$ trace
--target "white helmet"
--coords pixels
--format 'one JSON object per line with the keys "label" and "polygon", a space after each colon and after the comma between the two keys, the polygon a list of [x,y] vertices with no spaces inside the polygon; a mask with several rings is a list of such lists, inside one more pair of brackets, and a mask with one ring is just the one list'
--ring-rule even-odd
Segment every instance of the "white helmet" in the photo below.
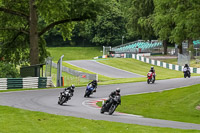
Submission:
{"label": "white helmet", "polygon": [[75,87],[74,83],[73,85],[72,83],[71,88],[74,89]]}
{"label": "white helmet", "polygon": [[116,92],[120,93],[120,89],[118,88],[116,88]]}

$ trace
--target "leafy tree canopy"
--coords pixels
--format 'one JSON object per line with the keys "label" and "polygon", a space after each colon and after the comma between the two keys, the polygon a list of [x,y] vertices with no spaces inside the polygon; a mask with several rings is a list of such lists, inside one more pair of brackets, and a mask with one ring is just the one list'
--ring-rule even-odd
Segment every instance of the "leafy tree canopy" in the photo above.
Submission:
{"label": "leafy tree canopy", "polygon": [[58,29],[61,34],[62,34],[63,38],[70,38],[72,34],[71,33],[74,26],[74,22],[83,21],[89,19],[95,19],[97,15],[102,13],[106,10],[106,6],[104,0],[61,0],[57,1],[53,0],[15,0],[17,1],[9,0],[1,0],[0,3],[0,37],[2,41],[2,49],[1,54],[7,62],[11,62],[17,64],[25,63],[29,62],[33,65],[34,64],[39,64],[39,62],[43,62],[45,58],[48,54],[45,47],[45,41],[43,37],[45,33],[53,28]]}

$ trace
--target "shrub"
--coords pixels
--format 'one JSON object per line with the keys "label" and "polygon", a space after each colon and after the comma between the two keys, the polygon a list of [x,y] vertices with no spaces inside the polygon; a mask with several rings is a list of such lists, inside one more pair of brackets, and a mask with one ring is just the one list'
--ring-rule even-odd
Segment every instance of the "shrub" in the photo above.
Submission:
{"label": "shrub", "polygon": [[18,69],[12,64],[7,63],[3,62],[0,62],[0,78],[15,78],[20,76],[19,71],[20,70],[16,70]]}

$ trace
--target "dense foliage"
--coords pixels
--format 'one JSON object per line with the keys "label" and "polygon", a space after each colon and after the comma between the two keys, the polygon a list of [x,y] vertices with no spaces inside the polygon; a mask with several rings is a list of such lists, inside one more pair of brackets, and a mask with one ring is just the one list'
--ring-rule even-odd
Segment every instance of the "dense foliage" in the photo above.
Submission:
{"label": "dense foliage", "polygon": [[46,50],[46,45],[51,46],[107,46],[105,45],[116,46],[122,44],[122,35],[125,43],[126,42],[142,39],[149,40],[159,39],[163,42],[166,54],[167,42],[179,44],[180,48],[183,41],[187,40],[192,47],[192,41],[200,38],[200,0],[86,0],[88,1],[82,0],[77,1],[75,0],[62,0],[58,2],[51,0],[47,1],[31,0],[20,0],[16,1],[8,0],[0,0],[0,41],[1,53],[0,57],[4,57],[6,62],[17,64],[29,63],[34,64],[43,62],[45,57],[46,57],[50,54]]}
{"label": "dense foliage", "polygon": [[3,62],[0,62],[0,78],[14,78],[19,77],[19,72],[14,65]]}
{"label": "dense foliage", "polygon": [[44,38],[45,33],[54,28],[62,35],[64,39],[71,37],[74,26],[74,22],[83,21],[89,19],[95,19],[97,15],[103,13],[107,6],[105,4],[104,0],[78,0],[60,0],[59,2],[54,0],[43,1],[39,0],[19,0],[15,1],[11,0],[0,0],[0,31],[1,47],[1,56],[3,56],[7,62],[11,62],[16,64],[20,64],[23,62],[28,62],[32,65],[42,63],[48,55],[45,47],[46,45]]}

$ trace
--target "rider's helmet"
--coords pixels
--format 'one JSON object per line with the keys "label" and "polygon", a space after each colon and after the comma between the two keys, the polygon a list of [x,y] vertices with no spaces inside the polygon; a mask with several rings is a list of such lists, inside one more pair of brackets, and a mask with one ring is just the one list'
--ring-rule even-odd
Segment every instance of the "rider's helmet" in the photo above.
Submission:
{"label": "rider's helmet", "polygon": [[151,66],[151,70],[155,69],[153,68],[155,67]]}
{"label": "rider's helmet", "polygon": [[120,89],[118,88],[116,88],[116,92],[119,94],[120,93]]}
{"label": "rider's helmet", "polygon": [[188,64],[185,64],[185,67],[189,67]]}
{"label": "rider's helmet", "polygon": [[72,83],[71,88],[74,89],[75,87],[74,83],[73,85]]}
{"label": "rider's helmet", "polygon": [[94,80],[92,81],[96,83],[97,81],[98,80]]}

